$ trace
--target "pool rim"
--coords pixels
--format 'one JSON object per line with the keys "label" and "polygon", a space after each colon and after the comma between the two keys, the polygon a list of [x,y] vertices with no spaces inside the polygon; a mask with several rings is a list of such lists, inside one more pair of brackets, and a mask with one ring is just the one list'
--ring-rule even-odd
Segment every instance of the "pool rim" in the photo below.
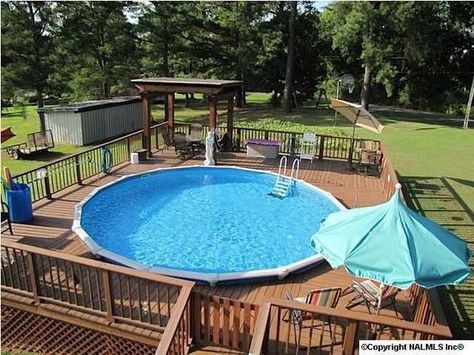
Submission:
{"label": "pool rim", "polygon": [[[119,264],[143,271],[152,272],[168,276],[206,282],[213,286],[220,282],[234,281],[255,279],[274,278],[282,279],[291,273],[306,269],[317,264],[321,263],[324,259],[321,254],[316,254],[289,264],[275,268],[246,271],[221,273],[206,273],[169,268],[145,265],[106,249],[97,244],[94,240],[81,226],[82,207],[99,192],[121,182],[142,175],[150,174],[161,171],[174,170],[203,168],[208,169],[231,169],[263,174],[278,176],[276,172],[233,166],[220,165],[216,166],[190,165],[190,166],[158,168],[122,176],[102,186],[96,188],[90,193],[79,203],[75,207],[72,229],[86,245],[93,254],[102,257]],[[312,189],[323,195],[336,205],[341,210],[347,210],[347,208],[329,192],[301,179],[293,179],[296,181],[311,189]]]}

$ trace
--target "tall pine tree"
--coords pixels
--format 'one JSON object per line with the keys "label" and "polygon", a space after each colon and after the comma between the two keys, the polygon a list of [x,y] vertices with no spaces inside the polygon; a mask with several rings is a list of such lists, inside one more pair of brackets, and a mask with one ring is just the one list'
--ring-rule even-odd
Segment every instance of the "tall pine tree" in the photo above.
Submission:
{"label": "tall pine tree", "polygon": [[[48,78],[52,72],[51,59],[51,54],[53,50],[50,25],[52,21],[53,12],[51,3],[41,1],[1,2],[2,18],[2,98],[14,94],[17,90],[31,91],[35,93],[38,110],[44,106],[43,97],[49,90]],[[40,129],[45,130],[44,113],[39,113]]]}
{"label": "tall pine tree", "polygon": [[68,68],[69,84],[75,98],[81,99],[86,98],[108,97],[114,94],[123,93],[130,85],[130,79],[137,74],[138,63],[133,24],[129,22],[126,15],[127,3],[111,1],[82,1],[80,2],[62,2],[57,4],[57,12],[61,19],[56,30],[59,50],[67,54],[67,60],[65,64]]}

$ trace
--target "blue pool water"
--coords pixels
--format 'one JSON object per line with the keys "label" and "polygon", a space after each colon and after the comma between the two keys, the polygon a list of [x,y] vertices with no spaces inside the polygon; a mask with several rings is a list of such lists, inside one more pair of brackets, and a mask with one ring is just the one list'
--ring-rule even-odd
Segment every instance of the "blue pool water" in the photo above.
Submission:
{"label": "blue pool water", "polygon": [[341,208],[323,194],[301,183],[296,184],[290,197],[279,199],[268,195],[277,178],[272,174],[229,168],[215,168],[195,167],[182,169],[163,170],[124,179],[101,190],[85,203],[82,209],[81,224],[83,229],[103,248],[145,265],[205,273],[224,273],[268,269],[290,264],[314,255],[309,239],[319,228],[320,220]]}

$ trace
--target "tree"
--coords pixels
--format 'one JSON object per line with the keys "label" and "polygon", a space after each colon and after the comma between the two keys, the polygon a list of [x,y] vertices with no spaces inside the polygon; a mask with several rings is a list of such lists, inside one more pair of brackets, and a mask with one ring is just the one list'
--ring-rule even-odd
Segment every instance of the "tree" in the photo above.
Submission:
{"label": "tree", "polygon": [[400,6],[397,10],[397,34],[401,40],[400,45],[403,55],[403,60],[398,78],[400,83],[398,101],[404,105],[419,108],[431,108],[436,105],[438,110],[441,103],[452,105],[457,103],[460,107],[464,107],[468,97],[473,70],[472,30],[474,14],[474,8],[470,3],[456,2],[416,2],[409,5]]}
{"label": "tree", "polygon": [[[258,50],[255,56],[254,64],[248,69],[247,80],[247,85],[251,90],[273,92],[271,104],[276,105],[281,103],[283,97],[286,68],[288,54],[289,24],[292,2],[270,2],[262,4],[262,14],[258,23],[254,29],[253,41],[257,43]],[[321,40],[319,13],[312,2],[298,2],[294,26],[295,34],[293,72],[294,70],[293,86],[291,98],[295,96],[299,99],[311,98],[314,94],[317,85],[325,75],[325,65],[321,55],[329,45]]]}
{"label": "tree", "polygon": [[112,93],[117,94],[125,91],[130,85],[130,81],[138,72],[138,64],[133,25],[128,21],[125,13],[128,6],[125,2],[88,1],[80,2],[62,2],[57,4],[57,12],[60,20],[55,32],[59,50],[67,55],[67,60],[64,64],[67,68],[69,86],[73,93],[74,97],[82,99],[86,98],[109,97]]}
{"label": "tree", "polygon": [[251,80],[261,47],[261,36],[259,27],[264,15],[265,4],[257,2],[246,2],[234,1],[232,2],[202,2],[197,5],[192,30],[188,39],[187,53],[192,57],[200,58],[201,65],[194,66],[194,71],[198,75],[228,79],[243,80],[242,91],[237,96],[237,106],[245,105],[245,94],[247,83]]}
{"label": "tree", "polygon": [[362,104],[368,106],[370,89],[378,101],[391,100],[391,102],[415,108],[430,109],[442,109],[442,105],[457,105],[462,110],[468,95],[470,82],[473,71],[472,30],[472,20],[474,16],[474,7],[469,3],[440,1],[436,2],[338,2],[330,5],[322,14],[321,19],[324,39],[331,44],[333,51],[325,62],[330,76],[338,76],[347,71],[364,78],[361,99]]}
{"label": "tree", "polygon": [[292,100],[294,92],[293,88],[294,74],[294,68],[295,46],[295,20],[297,12],[297,2],[295,1],[291,3],[290,9],[290,13],[288,25],[289,30],[287,50],[287,58],[285,80],[284,92],[283,99],[283,105],[286,112],[291,112],[293,107]]}
{"label": "tree", "polygon": [[392,42],[394,37],[389,35],[392,30],[392,15],[381,10],[382,7],[388,8],[395,5],[388,3],[349,2],[338,2],[330,5],[328,9],[323,12],[322,20],[326,31],[326,37],[332,41],[332,46],[352,67],[356,65],[363,66],[364,70],[361,98],[361,104],[368,109],[371,84],[374,71],[383,73],[378,79],[386,85],[386,88],[390,95],[390,82],[393,78],[394,68],[392,63],[387,58],[393,55],[394,47]]}
{"label": "tree", "polygon": [[186,44],[186,38],[192,25],[194,12],[192,6],[195,5],[185,2],[166,2],[152,1],[141,6],[137,28],[139,35],[142,69],[145,74],[159,76],[173,76],[177,73],[185,73],[186,60],[183,60],[181,55]]}
{"label": "tree", "polygon": [[[2,96],[9,92],[13,94],[16,90],[33,91],[36,98],[38,110],[44,107],[43,97],[49,90],[48,79],[52,71],[51,62],[51,54],[53,50],[50,26],[53,18],[52,6],[50,2],[22,2],[2,2],[1,6],[2,30]],[[41,132],[46,129],[43,113],[39,113],[40,126]]]}

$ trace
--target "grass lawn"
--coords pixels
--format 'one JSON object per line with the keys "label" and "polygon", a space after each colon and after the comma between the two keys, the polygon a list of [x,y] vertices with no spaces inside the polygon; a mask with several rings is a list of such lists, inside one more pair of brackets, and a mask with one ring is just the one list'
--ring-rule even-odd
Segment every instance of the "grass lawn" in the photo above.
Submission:
{"label": "grass lawn", "polygon": [[[411,205],[421,213],[443,225],[469,242],[470,248],[474,251],[474,131],[470,129],[461,129],[458,124],[448,124],[433,119],[436,114],[394,109],[374,106],[370,111],[386,125],[383,133],[378,135],[360,128],[356,128],[356,136],[379,139],[384,142],[389,152],[389,156],[400,178],[407,188]],[[351,136],[351,124],[340,116],[334,128],[334,112],[329,109],[317,109],[311,104],[297,109],[294,113],[286,114],[280,109],[271,108],[268,104],[271,95],[259,93],[249,93],[246,108],[236,110],[234,116],[235,126],[294,131],[313,131],[318,133]],[[442,294],[443,302],[457,337],[474,337],[474,278],[472,277],[461,286],[446,288]],[[24,141],[27,133],[37,131],[39,127],[34,107],[28,107],[26,120],[22,118],[19,112],[2,114],[2,127],[11,126],[18,136],[8,142],[8,144]],[[185,107],[184,96],[177,95],[175,116],[177,121],[207,123],[208,112],[207,107],[199,95],[189,108]],[[79,151],[80,147],[62,145],[56,147],[49,155],[39,156],[36,160],[14,161],[2,154],[2,163],[10,166],[15,173],[41,165],[48,159],[56,158]],[[152,111],[154,120],[163,121],[163,107],[157,104]],[[225,104],[219,106],[219,124],[225,125]]]}
{"label": "grass lawn", "polygon": [[[16,136],[4,143],[1,147],[26,142],[26,134],[39,131],[40,127],[36,106],[32,105],[26,107],[25,115],[23,117],[21,110],[12,108],[2,111],[2,128],[11,127]],[[2,166],[7,165],[13,174],[19,173],[39,167],[49,161],[55,160],[80,151],[86,148],[63,144],[55,144],[55,148],[51,149],[46,153],[36,155],[32,156],[27,159],[14,160],[7,154],[2,151]]]}

